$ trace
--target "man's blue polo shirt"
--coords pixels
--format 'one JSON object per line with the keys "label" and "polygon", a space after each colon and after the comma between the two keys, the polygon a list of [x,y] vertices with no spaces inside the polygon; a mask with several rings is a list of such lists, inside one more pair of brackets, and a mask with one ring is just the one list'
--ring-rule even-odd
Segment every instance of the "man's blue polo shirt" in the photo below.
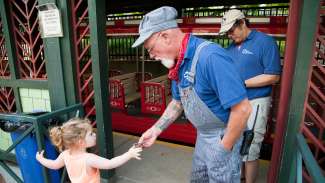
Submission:
{"label": "man's blue polo shirt", "polygon": [[[201,50],[196,68],[196,72],[194,88],[200,98],[211,110],[219,119],[226,123],[228,122],[231,107],[247,97],[243,82],[231,58],[225,49],[216,44],[210,44]],[[184,77],[184,73],[190,70],[195,51],[199,44],[203,42],[204,40],[191,35],[187,47],[184,58],[179,70],[179,82],[172,80],[172,94],[174,99],[180,100],[178,85],[183,88],[189,86],[188,80]]]}
{"label": "man's blue polo shirt", "polygon": [[[278,75],[281,73],[280,58],[279,51],[277,45],[275,41],[272,37],[265,34],[256,30],[252,30],[251,32],[242,44],[238,46],[232,43],[227,49],[233,58],[243,80],[246,80],[255,76],[263,74]],[[252,88],[247,88],[247,94],[249,99],[252,99],[269,96],[271,94],[272,86],[270,85],[268,86]]]}

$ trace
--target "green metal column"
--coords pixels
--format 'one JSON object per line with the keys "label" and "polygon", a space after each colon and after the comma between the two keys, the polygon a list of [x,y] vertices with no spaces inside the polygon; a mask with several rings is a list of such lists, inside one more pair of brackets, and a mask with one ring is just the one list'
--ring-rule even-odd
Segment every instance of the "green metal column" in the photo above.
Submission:
{"label": "green metal column", "polygon": [[62,53],[63,71],[64,77],[65,93],[68,106],[76,104],[78,100],[77,93],[76,67],[75,66],[76,64],[73,52],[73,34],[72,36],[73,31],[71,17],[72,17],[71,12],[71,4],[70,0],[58,0],[58,6],[60,10],[61,14],[63,30],[64,37],[60,38],[61,51]]}
{"label": "green metal column", "polygon": [[[64,79],[63,62],[63,57],[62,52],[60,48],[60,38],[56,37],[52,37],[54,38],[43,38],[44,49],[46,62],[46,70],[48,78],[48,85],[49,93],[50,97],[51,107],[52,110],[56,110],[67,106],[66,94],[65,89],[64,83],[65,83]],[[39,5],[40,5],[48,3],[52,3],[56,4],[56,0],[38,0]],[[68,35],[63,35],[66,36],[70,36]]]}
{"label": "green metal column", "polygon": [[[16,53],[16,49],[14,39],[14,32],[9,29],[13,26],[11,26],[10,15],[8,4],[8,3],[3,2],[6,0],[0,0],[0,14],[3,25],[3,29],[5,40],[5,44],[6,46],[8,59],[10,71],[10,78],[11,80],[15,80],[19,79],[19,74],[17,64],[14,63],[17,61]],[[18,112],[22,112],[22,108],[19,94],[18,87],[13,87],[17,111]]]}
{"label": "green metal column", "polygon": [[299,28],[299,32],[297,52],[297,57],[293,82],[292,93],[289,110],[288,120],[288,124],[285,133],[284,146],[280,163],[279,178],[277,182],[284,183],[291,182],[295,182],[296,172],[296,162],[293,155],[297,153],[296,139],[296,135],[299,131],[300,125],[302,121],[303,117],[304,104],[308,83],[308,76],[311,64],[311,59],[314,55],[313,54],[315,43],[315,35],[316,31],[317,23],[320,7],[319,8],[320,2],[319,0],[304,0],[302,8],[301,23]]}
{"label": "green metal column", "polygon": [[[88,1],[90,32],[91,56],[92,62],[92,70],[94,81],[95,100],[96,114],[96,120],[98,132],[98,140],[100,155],[107,158],[111,158],[114,156],[113,145],[113,141],[112,128],[110,107],[109,103],[108,82],[108,63],[106,38],[106,34],[105,30],[106,26],[106,1],[100,1],[88,0]],[[114,175],[114,171],[102,171],[101,177],[107,180],[110,177]]]}

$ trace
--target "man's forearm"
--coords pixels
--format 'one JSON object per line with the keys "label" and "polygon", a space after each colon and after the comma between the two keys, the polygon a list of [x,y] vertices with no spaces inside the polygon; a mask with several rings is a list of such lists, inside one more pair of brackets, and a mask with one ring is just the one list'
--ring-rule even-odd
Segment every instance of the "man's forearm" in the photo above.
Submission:
{"label": "man's forearm", "polygon": [[250,88],[251,87],[261,87],[271,85],[278,82],[280,77],[279,75],[262,74],[257,76],[256,76],[252,78],[245,80],[245,83],[246,87]]}
{"label": "man's forearm", "polygon": [[183,110],[182,106],[180,101],[172,100],[168,105],[166,109],[162,115],[159,119],[155,124],[154,126],[158,128],[162,131],[164,130],[179,117]]}

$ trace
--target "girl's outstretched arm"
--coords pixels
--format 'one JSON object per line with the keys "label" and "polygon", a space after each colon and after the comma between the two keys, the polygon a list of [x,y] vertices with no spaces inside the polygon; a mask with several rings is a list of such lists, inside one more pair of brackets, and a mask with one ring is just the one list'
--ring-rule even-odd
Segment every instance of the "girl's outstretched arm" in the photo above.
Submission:
{"label": "girl's outstretched arm", "polygon": [[44,154],[44,150],[40,151],[42,152],[37,152],[36,155],[36,159],[44,166],[50,169],[59,169],[63,167],[64,165],[63,155],[62,154],[64,153],[60,153],[60,154],[57,158],[56,160],[52,160],[45,158],[43,154]]}
{"label": "girl's outstretched arm", "polygon": [[142,152],[142,148],[132,146],[127,152],[119,156],[115,157],[111,159],[107,159],[99,156],[95,154],[89,154],[89,156],[86,161],[88,166],[90,166],[94,168],[103,169],[112,169],[118,167],[122,165],[132,158],[134,158],[140,160],[141,160],[140,155],[141,150]]}

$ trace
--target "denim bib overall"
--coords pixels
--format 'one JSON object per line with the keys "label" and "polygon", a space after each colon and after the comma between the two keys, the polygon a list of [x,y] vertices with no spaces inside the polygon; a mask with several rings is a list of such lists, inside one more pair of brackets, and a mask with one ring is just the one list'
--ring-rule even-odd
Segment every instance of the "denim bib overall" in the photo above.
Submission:
{"label": "denim bib overall", "polygon": [[198,96],[194,88],[196,68],[200,51],[211,42],[206,41],[200,44],[197,48],[192,61],[190,72],[186,72],[183,77],[191,83],[188,87],[182,88],[179,86],[180,95],[183,108],[186,116],[197,129],[197,137],[193,157],[192,164],[191,183],[223,183],[240,182],[240,178],[241,156],[239,155],[239,151],[242,139],[238,140],[231,151],[226,150],[220,143],[223,135],[226,129],[225,123],[218,118]]}

